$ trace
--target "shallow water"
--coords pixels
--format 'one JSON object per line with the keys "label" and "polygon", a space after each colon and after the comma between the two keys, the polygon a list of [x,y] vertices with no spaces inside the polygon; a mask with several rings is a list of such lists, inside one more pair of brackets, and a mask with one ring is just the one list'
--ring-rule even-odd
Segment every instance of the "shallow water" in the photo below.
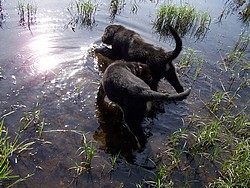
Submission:
{"label": "shallow water", "polygon": [[[17,129],[24,112],[32,112],[36,109],[41,109],[41,117],[46,119],[42,139],[38,139],[38,134],[33,126],[24,131],[23,139],[27,138],[30,141],[36,141],[31,152],[22,157],[13,158],[12,162],[19,161],[14,166],[14,172],[22,177],[31,174],[35,174],[16,187],[118,187],[122,185],[126,187],[133,187],[145,179],[154,177],[153,171],[146,170],[154,166],[148,159],[149,157],[153,159],[162,152],[169,136],[180,128],[185,126],[185,117],[200,109],[200,102],[196,101],[199,90],[204,98],[208,97],[211,92],[219,86],[214,85],[218,71],[217,62],[236,42],[241,31],[241,24],[236,17],[230,16],[220,24],[215,23],[216,19],[223,8],[223,2],[218,0],[193,2],[200,10],[207,10],[212,16],[213,20],[206,38],[201,42],[187,36],[183,39],[184,49],[189,47],[200,51],[199,55],[203,56],[206,61],[203,72],[204,78],[192,84],[192,78],[181,77],[184,86],[193,88],[191,95],[188,99],[174,104],[164,104],[165,113],[160,113],[153,119],[147,118],[141,126],[150,133],[145,148],[141,151],[132,151],[125,145],[129,143],[115,126],[110,130],[109,123],[116,125],[112,113],[101,118],[95,104],[99,81],[101,77],[101,71],[99,71],[97,58],[90,52],[94,45],[99,45],[101,36],[105,27],[110,24],[109,5],[108,1],[103,1],[98,6],[95,18],[95,25],[92,29],[84,28],[73,31],[64,27],[70,20],[70,15],[65,11],[71,2],[66,0],[56,1],[45,0],[37,2],[38,10],[35,24],[31,26],[31,32],[27,27],[19,25],[19,19],[16,8],[17,2],[4,2],[3,6],[9,14],[0,32],[0,65],[2,69],[2,78],[0,82],[0,114],[2,115],[12,110],[16,111],[6,118],[5,124],[13,134]],[[160,6],[148,1],[139,3],[137,15],[130,13],[131,4],[127,3],[119,15],[114,19],[114,23],[121,24],[138,32],[148,41],[167,50],[171,50],[175,46],[169,41],[159,41],[159,36],[152,30],[152,22],[155,18],[156,10]],[[93,141],[96,148],[95,155],[91,165],[91,171],[80,176],[76,179],[69,169],[74,166],[74,161],[81,162],[81,157],[78,150],[82,141],[81,135],[74,132],[72,130],[86,133],[87,140]],[[122,148],[126,149],[118,159],[117,169],[111,174],[110,153],[117,153]],[[160,84],[161,90],[174,91],[164,80]],[[199,181],[193,187],[201,185]],[[101,121],[106,118],[106,124]]]}

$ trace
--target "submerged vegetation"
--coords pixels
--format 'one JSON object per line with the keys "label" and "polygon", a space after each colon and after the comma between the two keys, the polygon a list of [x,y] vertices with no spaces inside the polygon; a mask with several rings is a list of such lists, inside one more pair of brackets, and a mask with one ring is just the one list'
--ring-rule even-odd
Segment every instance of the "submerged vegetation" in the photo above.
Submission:
{"label": "submerged vegetation", "polygon": [[181,5],[181,6],[170,3],[166,4],[163,4],[160,8],[157,13],[157,16],[154,22],[154,29],[163,37],[168,35],[169,34],[168,25],[170,25],[175,28],[175,30],[179,33],[181,37],[185,36],[187,33],[191,33],[191,35],[198,39],[203,39],[209,29],[209,28],[211,21],[211,16],[207,13],[209,12],[199,12],[196,8],[186,4]]}
{"label": "submerged vegetation", "polygon": [[90,28],[92,28],[95,24],[95,15],[98,4],[96,3],[94,3],[90,0],[75,0],[75,1],[71,3],[71,4],[67,9],[71,17],[71,21],[67,24],[67,27],[71,28],[73,31],[77,28],[85,27]]}

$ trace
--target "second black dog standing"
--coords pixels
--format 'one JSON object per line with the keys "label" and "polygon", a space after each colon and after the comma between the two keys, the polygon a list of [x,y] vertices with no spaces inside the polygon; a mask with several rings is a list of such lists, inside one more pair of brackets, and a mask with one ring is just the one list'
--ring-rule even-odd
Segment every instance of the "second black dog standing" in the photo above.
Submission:
{"label": "second black dog standing", "polygon": [[167,101],[174,100],[182,100],[186,98],[190,93],[190,89],[186,90],[181,93],[177,94],[166,94],[151,90],[149,86],[153,80],[151,72],[148,65],[136,62],[115,61],[114,63],[107,67],[104,73],[102,78],[101,83],[98,94],[98,100],[104,100],[105,95],[112,101],[119,105],[123,111],[124,119],[130,130],[132,134],[137,135],[138,126],[142,122],[144,117],[147,110],[147,102],[154,100],[163,100]]}
{"label": "second black dog standing", "polygon": [[169,28],[174,37],[176,42],[176,46],[173,51],[167,52],[161,48],[152,45],[144,41],[139,34],[120,25],[109,25],[105,30],[102,38],[102,42],[112,46],[111,49],[107,47],[96,49],[95,51],[105,56],[115,60],[123,59],[127,61],[133,61],[140,62],[149,66],[151,71],[153,80],[150,84],[151,89],[156,91],[158,86],[158,82],[165,77],[178,93],[183,92],[184,90],[177,76],[174,65],[172,61],[178,56],[182,49],[182,41],[179,36],[173,28],[170,25]]}

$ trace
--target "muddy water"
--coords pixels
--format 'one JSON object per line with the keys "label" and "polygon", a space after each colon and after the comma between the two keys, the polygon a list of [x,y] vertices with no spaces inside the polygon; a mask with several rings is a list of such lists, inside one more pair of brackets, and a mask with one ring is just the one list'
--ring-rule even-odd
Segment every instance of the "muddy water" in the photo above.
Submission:
{"label": "muddy water", "polygon": [[[5,9],[8,13],[7,19],[0,32],[0,65],[2,69],[2,78],[0,82],[0,114],[5,114],[14,109],[13,114],[6,118],[5,124],[13,135],[19,125],[24,112],[33,112],[36,108],[41,110],[40,117],[45,119],[44,133],[41,140],[33,125],[23,132],[22,140],[35,141],[34,149],[20,157],[13,157],[14,172],[22,177],[28,174],[34,175],[16,187],[118,187],[122,185],[126,187],[133,187],[144,179],[154,177],[154,171],[147,170],[154,167],[149,158],[154,160],[158,153],[162,152],[169,135],[185,125],[185,117],[199,109],[199,102],[197,102],[197,94],[200,89],[204,97],[208,96],[217,74],[217,63],[221,54],[225,54],[236,41],[241,30],[240,24],[235,17],[230,17],[224,21],[222,25],[214,23],[223,7],[223,3],[216,0],[193,2],[200,10],[205,10],[211,13],[213,20],[206,38],[202,41],[198,41],[188,36],[183,39],[184,48],[188,47],[201,51],[198,53],[206,59],[204,74],[209,76],[192,84],[192,78],[180,77],[185,87],[193,85],[193,92],[187,100],[173,104],[163,104],[164,113],[157,114],[155,118],[145,119],[142,126],[149,135],[145,148],[141,151],[131,151],[128,138],[120,133],[120,129],[116,127],[116,115],[107,112],[101,115],[96,106],[96,96],[101,73],[98,67],[98,59],[91,52],[92,46],[100,44],[100,38],[104,29],[111,21],[109,13],[109,1],[103,1],[99,4],[95,18],[95,26],[91,29],[84,28],[73,31],[64,27],[71,19],[66,9],[71,2],[66,0],[56,1],[45,0],[37,2],[38,10],[35,24],[31,26],[31,31],[25,26],[20,26],[16,8],[17,1],[3,3]],[[152,22],[155,17],[156,9],[160,6],[148,1],[140,3],[137,14],[130,14],[131,6],[129,2],[115,19],[114,23],[122,24],[138,32],[148,41],[167,50],[171,50],[174,46],[170,41],[159,41],[159,36],[152,31]],[[74,161],[81,163],[81,157],[78,150],[82,142],[81,131],[86,133],[87,140],[93,142],[96,148],[94,157],[92,161],[90,173],[86,173],[74,179],[74,174],[70,168],[74,166]],[[110,173],[112,168],[110,161],[111,154],[117,153],[123,148],[122,154],[118,159],[115,172]],[[161,81],[160,86],[161,90],[174,91],[165,81]]]}

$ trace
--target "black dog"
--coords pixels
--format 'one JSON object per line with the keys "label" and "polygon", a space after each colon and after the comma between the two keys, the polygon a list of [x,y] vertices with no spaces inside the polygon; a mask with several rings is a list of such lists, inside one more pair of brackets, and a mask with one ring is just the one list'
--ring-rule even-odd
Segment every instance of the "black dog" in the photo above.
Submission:
{"label": "black dog", "polygon": [[136,135],[136,131],[138,126],[142,122],[146,112],[147,112],[147,102],[155,100],[163,100],[167,101],[176,100],[182,100],[186,98],[190,93],[190,89],[178,94],[166,94],[151,90],[148,84],[152,82],[151,72],[148,65],[136,62],[127,62],[120,60],[121,61],[116,61],[109,66],[107,68],[104,73],[99,90],[97,100],[104,100],[104,98],[107,94],[108,99],[114,102],[120,106],[123,112],[123,117],[128,126],[132,130],[130,131]]}
{"label": "black dog", "polygon": [[133,61],[140,62],[149,66],[152,74],[153,79],[149,86],[156,91],[158,86],[158,82],[165,77],[178,93],[184,92],[183,86],[181,85],[176,73],[174,65],[172,61],[178,56],[182,49],[182,41],[179,36],[173,28],[170,25],[169,28],[176,41],[176,46],[174,50],[169,52],[164,51],[162,48],[156,47],[151,44],[147,43],[141,38],[139,34],[120,25],[111,25],[106,28],[102,37],[102,42],[112,46],[111,49],[107,47],[94,49],[95,51],[101,54],[114,60],[123,59],[127,61]]}

